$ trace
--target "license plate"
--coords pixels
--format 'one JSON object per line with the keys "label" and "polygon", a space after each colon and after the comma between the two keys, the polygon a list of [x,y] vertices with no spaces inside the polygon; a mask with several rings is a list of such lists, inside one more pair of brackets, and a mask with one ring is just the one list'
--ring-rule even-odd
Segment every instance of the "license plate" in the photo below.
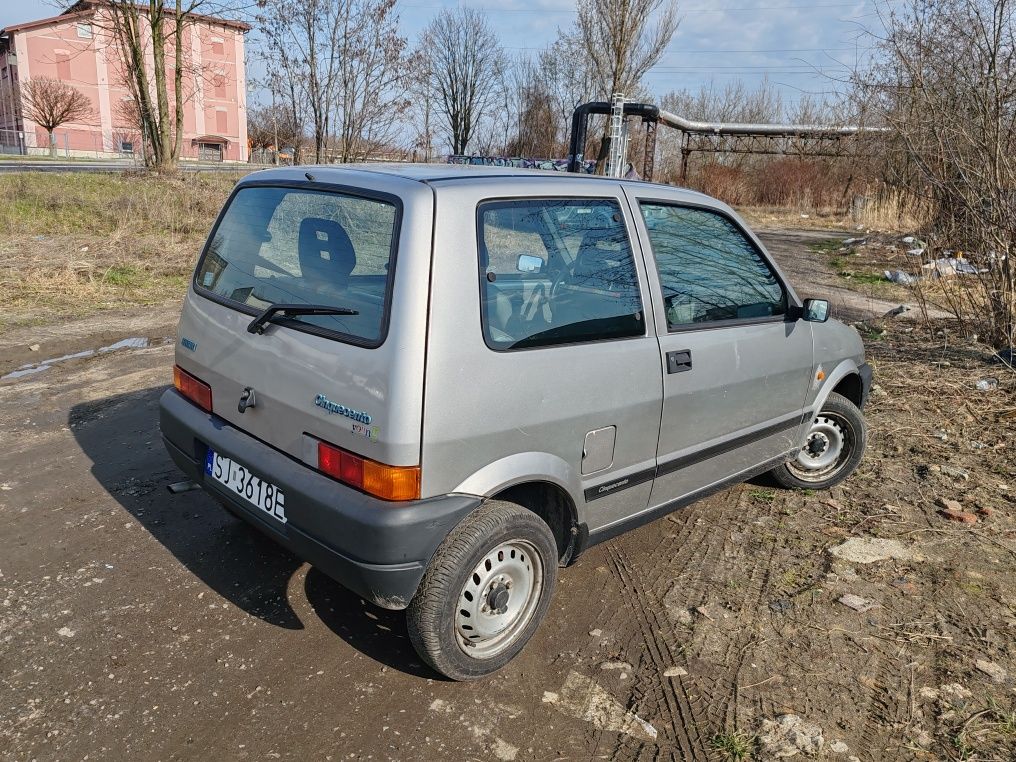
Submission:
{"label": "license plate", "polygon": [[208,448],[205,464],[205,473],[235,494],[281,523],[285,524],[287,520],[285,512],[285,494],[280,488],[256,476],[245,466]]}

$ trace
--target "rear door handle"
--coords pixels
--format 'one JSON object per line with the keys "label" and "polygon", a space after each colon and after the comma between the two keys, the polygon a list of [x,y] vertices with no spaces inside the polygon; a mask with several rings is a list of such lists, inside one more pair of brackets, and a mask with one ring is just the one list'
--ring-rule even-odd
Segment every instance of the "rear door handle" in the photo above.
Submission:
{"label": "rear door handle", "polygon": [[679,350],[675,351],[667,352],[666,356],[667,364],[667,373],[670,374],[688,371],[692,369],[692,365],[691,350]]}

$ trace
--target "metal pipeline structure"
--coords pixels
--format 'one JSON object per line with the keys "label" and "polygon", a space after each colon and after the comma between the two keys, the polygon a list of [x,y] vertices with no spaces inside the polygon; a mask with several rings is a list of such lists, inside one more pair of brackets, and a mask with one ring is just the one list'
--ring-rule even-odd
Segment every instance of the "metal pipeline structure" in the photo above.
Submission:
{"label": "metal pipeline structure", "polygon": [[[681,180],[686,181],[689,155],[694,151],[732,153],[782,154],[796,153],[812,156],[842,156],[841,141],[861,133],[885,133],[885,128],[869,128],[854,126],[797,125],[793,124],[712,123],[689,120],[650,104],[625,102],[623,106],[623,116],[640,118],[647,132],[643,162],[642,178],[651,181],[653,177],[657,124],[662,124],[681,132]],[[573,111],[569,149],[568,172],[578,171],[583,161],[589,117],[595,114],[611,114],[611,103],[595,100],[581,105]]]}

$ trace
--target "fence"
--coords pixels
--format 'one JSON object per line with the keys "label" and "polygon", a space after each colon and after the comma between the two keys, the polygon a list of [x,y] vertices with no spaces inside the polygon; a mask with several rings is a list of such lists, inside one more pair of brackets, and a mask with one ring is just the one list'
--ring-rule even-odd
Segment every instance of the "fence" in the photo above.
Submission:
{"label": "fence", "polygon": [[[70,130],[56,129],[54,133],[55,154],[58,159],[116,160],[129,162],[141,166],[145,163],[146,148],[138,133],[127,130],[114,131],[105,141],[101,132],[93,130]],[[47,141],[46,135],[37,136],[34,131],[18,131],[0,128],[0,155],[13,155],[46,157],[54,153]],[[192,140],[184,139],[181,149],[180,159],[207,162],[223,161],[226,148],[209,144],[194,144]]]}
{"label": "fence", "polygon": [[11,155],[25,155],[26,151],[25,138],[24,133],[13,130],[0,129],[0,154]]}
{"label": "fence", "polygon": [[[568,159],[548,159],[517,157],[482,156],[472,155],[452,155],[447,157],[447,163],[469,165],[526,168],[563,172],[567,171]],[[591,174],[595,171],[596,161],[589,160],[581,162],[579,170],[584,173]]]}
{"label": "fence", "polygon": [[129,136],[113,135],[112,145],[104,144],[103,137],[100,133],[82,130],[54,130],[53,147],[48,144],[45,135],[40,139],[34,131],[18,131],[5,129],[0,131],[0,154],[31,156],[47,156],[53,153],[60,159],[124,159],[141,161],[141,157],[137,150],[140,141]]}

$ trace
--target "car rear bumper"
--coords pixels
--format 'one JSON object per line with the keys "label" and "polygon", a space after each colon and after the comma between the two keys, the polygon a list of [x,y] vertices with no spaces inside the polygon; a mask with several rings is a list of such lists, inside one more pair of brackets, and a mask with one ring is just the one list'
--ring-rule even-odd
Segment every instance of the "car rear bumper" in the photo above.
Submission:
{"label": "car rear bumper", "polygon": [[[386,609],[402,609],[408,605],[436,548],[452,528],[482,501],[478,496],[454,494],[414,502],[391,503],[373,498],[343,485],[193,405],[172,388],[160,398],[160,421],[164,444],[175,463],[191,479],[241,517],[360,596]],[[257,476],[280,487],[285,493],[287,523],[278,522],[205,474],[205,456],[210,448],[249,467]]]}

